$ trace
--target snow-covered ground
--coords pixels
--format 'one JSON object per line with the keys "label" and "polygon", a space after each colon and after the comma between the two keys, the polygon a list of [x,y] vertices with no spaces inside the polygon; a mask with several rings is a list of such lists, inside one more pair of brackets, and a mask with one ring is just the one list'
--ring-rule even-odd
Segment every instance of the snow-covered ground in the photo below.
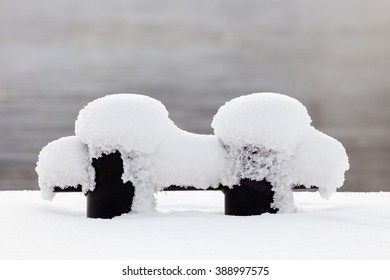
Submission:
{"label": "snow-covered ground", "polygon": [[335,193],[329,201],[321,198],[318,194],[309,192],[294,192],[296,210],[295,214],[269,214],[245,217],[227,216],[223,215],[223,194],[218,191],[161,192],[157,194],[157,212],[142,214],[131,213],[109,220],[89,219],[85,217],[86,199],[81,193],[69,193],[59,194],[53,202],[42,201],[38,191],[0,191],[0,259],[390,259],[390,193]]}

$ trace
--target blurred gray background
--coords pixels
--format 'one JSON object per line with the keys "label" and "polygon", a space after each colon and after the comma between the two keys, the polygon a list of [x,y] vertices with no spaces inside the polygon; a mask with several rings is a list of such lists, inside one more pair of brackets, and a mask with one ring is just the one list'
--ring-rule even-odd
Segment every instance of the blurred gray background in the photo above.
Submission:
{"label": "blurred gray background", "polygon": [[232,98],[249,93],[267,91],[284,93],[296,98],[306,105],[316,127],[341,141],[349,154],[351,167],[341,191],[390,191],[390,2],[383,0],[315,0],[193,0],[137,1],[119,0],[103,1],[81,0],[0,0],[0,189],[37,189],[37,176],[34,170],[39,150],[51,140],[74,134],[74,122],[79,111],[87,102],[110,93],[127,92],[146,94],[163,101],[178,127],[197,133],[213,133],[210,124],[213,116],[221,105]]}

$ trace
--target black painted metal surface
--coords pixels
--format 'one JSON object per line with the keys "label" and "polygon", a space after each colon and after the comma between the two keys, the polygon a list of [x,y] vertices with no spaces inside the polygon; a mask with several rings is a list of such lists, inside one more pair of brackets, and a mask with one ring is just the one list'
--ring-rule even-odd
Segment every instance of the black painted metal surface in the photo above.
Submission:
{"label": "black painted metal surface", "polygon": [[233,186],[233,188],[229,188],[225,187],[223,191],[225,195],[225,214],[228,215],[244,216],[253,215],[259,215],[265,213],[276,213],[277,209],[272,208],[271,205],[274,199],[274,193],[272,190],[272,185],[268,182],[264,180],[259,182],[246,179],[240,180],[240,185]]}
{"label": "black painted metal surface", "polygon": [[96,185],[94,190],[87,193],[87,217],[92,218],[110,218],[130,212],[134,195],[134,187],[131,182],[123,183],[122,179],[123,169],[123,164],[120,153],[116,152],[108,155],[103,155],[97,159],[94,159],[92,164],[95,169],[96,175],[95,179]]}

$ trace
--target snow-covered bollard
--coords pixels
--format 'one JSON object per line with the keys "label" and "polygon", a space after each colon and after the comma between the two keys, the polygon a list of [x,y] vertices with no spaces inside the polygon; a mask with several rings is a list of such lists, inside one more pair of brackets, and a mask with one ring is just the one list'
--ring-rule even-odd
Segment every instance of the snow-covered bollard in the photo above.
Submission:
{"label": "snow-covered bollard", "polygon": [[[108,218],[132,211],[139,212],[144,212],[152,210],[155,204],[154,193],[173,185],[183,187],[193,187],[203,189],[218,187],[222,176],[225,160],[225,151],[216,137],[212,135],[197,135],[179,129],[168,117],[168,112],[162,103],[150,97],[134,94],[114,94],[92,101],[80,111],[76,124],[76,135],[87,145],[92,163],[96,173],[96,185],[93,191],[87,193],[87,217]],[[127,207],[118,207],[123,210],[116,209],[116,205],[123,205],[127,203]]]}
{"label": "snow-covered bollard", "polygon": [[93,191],[87,193],[87,217],[111,218],[133,210],[140,212],[148,211],[154,207],[154,195],[156,187],[148,171],[151,165],[150,156],[175,127],[173,123],[168,117],[168,112],[162,103],[152,98],[143,95],[131,94],[114,94],[97,99],[86,105],[80,112],[75,124],[76,136],[88,146],[89,155],[96,172],[96,185]]}
{"label": "snow-covered bollard", "polygon": [[[51,142],[41,150],[37,164],[36,170],[42,198],[48,200],[52,200],[58,189],[74,191],[76,187],[81,186],[82,192],[87,195],[87,217],[102,218],[110,218],[130,211],[134,193],[134,189],[131,183],[124,184],[121,179],[123,171],[122,161],[118,153],[110,155],[102,155],[98,160],[90,158],[87,145],[81,142],[78,136],[68,136]],[[99,191],[94,192],[95,185],[99,185]]]}
{"label": "snow-covered bollard", "polygon": [[[55,175],[60,172],[68,172],[68,177],[80,174],[81,170],[88,175],[90,180],[86,183],[81,180],[73,180],[67,179],[67,187],[83,185],[83,191],[87,197],[87,217],[96,218],[111,218],[130,211],[141,212],[149,211],[154,208],[155,200],[153,195],[157,191],[174,186],[184,189],[191,187],[198,189],[215,189],[219,188],[225,164],[226,152],[215,135],[200,135],[187,132],[180,129],[168,118],[168,112],[162,103],[149,97],[135,94],[115,94],[100,98],[89,103],[80,112],[76,122],[76,136],[69,137],[77,146],[80,151],[74,151],[66,147],[62,149],[44,148],[40,154],[45,154],[44,160],[40,159],[37,164],[43,168],[37,168],[42,194],[46,196],[54,196],[54,191],[63,185],[63,177]],[[61,170],[60,162],[63,154],[68,154],[73,155],[74,169]],[[47,157],[58,162],[52,162],[57,169],[45,168],[51,164]],[[47,184],[47,177],[55,177]]]}
{"label": "snow-covered bollard", "polygon": [[[344,148],[338,141],[314,129],[311,125],[311,120],[304,105],[295,99],[282,94],[270,93],[256,93],[233,99],[220,108],[214,118],[212,124],[215,134],[223,143],[228,153],[228,167],[222,184],[229,187],[225,192],[225,205],[226,214],[237,215],[252,215],[267,212],[275,212],[288,213],[294,210],[292,190],[293,186],[302,185],[308,187],[315,186],[319,187],[322,194],[329,195],[343,184],[345,171],[349,169],[348,158]],[[262,200],[268,204],[268,208],[256,202]],[[314,154],[314,158],[310,158],[310,154]],[[321,143],[317,148],[315,143]],[[319,150],[326,150],[325,154]]]}
{"label": "snow-covered bollard", "polygon": [[155,204],[154,192],[171,188],[222,189],[225,194],[225,213],[229,215],[255,215],[265,213],[292,212],[294,207],[292,192],[293,187],[299,185],[319,187],[322,196],[327,197],[344,183],[344,173],[349,167],[344,147],[336,140],[314,129],[306,109],[300,102],[284,95],[272,93],[259,93],[236,98],[223,105],[214,117],[212,126],[216,135],[198,135],[181,130],[168,118],[168,112],[162,103],[150,97],[134,94],[113,94],[90,102],[80,112],[75,125],[76,136],[65,137],[50,143],[42,149],[36,168],[43,197],[51,200],[55,187],[64,188],[82,186],[82,190],[87,196],[87,218],[111,218],[131,211],[144,212],[152,210]]}

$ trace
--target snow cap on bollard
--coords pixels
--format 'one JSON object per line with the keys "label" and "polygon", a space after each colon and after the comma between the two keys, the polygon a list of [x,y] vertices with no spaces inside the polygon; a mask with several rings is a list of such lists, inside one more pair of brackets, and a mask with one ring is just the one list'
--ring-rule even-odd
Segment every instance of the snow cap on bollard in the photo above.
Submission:
{"label": "snow cap on bollard", "polygon": [[144,95],[122,93],[109,95],[95,100],[86,105],[80,112],[75,124],[75,134],[88,146],[89,154],[96,172],[96,188],[87,195],[88,206],[87,213],[88,217],[95,217],[110,218],[133,210],[140,211],[146,211],[153,208],[154,202],[153,194],[156,187],[148,176],[141,176],[148,172],[148,156],[154,153],[158,147],[176,127],[168,116],[168,112],[165,107],[160,101]]}
{"label": "snow cap on bollard", "polygon": [[95,100],[87,104],[80,112],[75,124],[75,132],[82,142],[88,145],[89,150],[91,157],[99,157],[102,153],[109,154],[116,150],[123,152],[138,151],[147,154],[153,153],[166,136],[168,131],[175,128],[174,123],[168,118],[168,112],[165,107],[160,101],[144,95],[122,93],[124,94],[112,94]]}
{"label": "snow cap on bollard", "polygon": [[237,189],[241,181],[247,179],[257,182],[265,181],[271,183],[271,189],[274,193],[274,200],[271,207],[285,213],[294,211],[292,188],[298,185],[302,185],[308,188],[318,186],[322,196],[327,198],[344,183],[344,172],[349,169],[348,158],[343,145],[335,139],[320,132],[311,126],[311,120],[304,105],[297,100],[282,94],[272,93],[255,93],[233,99],[220,108],[213,119],[212,126],[216,135],[228,150],[228,165],[224,185]]}
{"label": "snow cap on bollard", "polygon": [[278,151],[289,154],[292,154],[301,138],[310,127],[311,119],[307,111],[306,107],[297,100],[288,96],[276,93],[270,93],[255,93],[235,98],[225,103],[225,105],[221,106],[214,117],[211,125],[214,130],[215,135],[224,143],[228,145],[241,146],[252,145],[263,146],[268,149]]}

